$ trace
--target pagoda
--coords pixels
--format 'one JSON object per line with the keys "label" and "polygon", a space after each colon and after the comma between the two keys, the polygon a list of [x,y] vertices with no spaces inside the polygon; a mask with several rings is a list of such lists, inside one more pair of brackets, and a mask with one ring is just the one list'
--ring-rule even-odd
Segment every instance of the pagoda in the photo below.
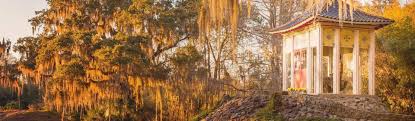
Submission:
{"label": "pagoda", "polygon": [[318,13],[306,12],[302,15],[283,25],[271,30],[270,34],[279,34],[283,36],[283,90],[288,90],[288,88],[302,88],[306,89],[307,94],[322,94],[326,93],[333,94],[352,94],[357,95],[364,94],[375,95],[375,59],[376,55],[375,50],[376,46],[375,37],[375,31],[394,22],[389,19],[369,14],[359,10],[343,13],[346,17],[339,17],[339,4],[336,2],[327,6]]}

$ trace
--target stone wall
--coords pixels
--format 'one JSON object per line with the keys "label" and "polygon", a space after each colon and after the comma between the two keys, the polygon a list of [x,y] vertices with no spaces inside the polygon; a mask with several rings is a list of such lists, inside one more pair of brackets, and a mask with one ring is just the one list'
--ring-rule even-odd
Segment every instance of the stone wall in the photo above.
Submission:
{"label": "stone wall", "polygon": [[415,116],[403,115],[398,114],[390,113],[384,104],[382,104],[379,98],[374,96],[356,96],[334,95],[321,95],[317,96],[309,95],[302,95],[298,96],[284,96],[282,101],[283,105],[283,111],[281,112],[287,120],[294,120],[306,117],[330,118],[334,119],[347,120],[370,120],[379,121],[377,120],[393,121],[397,120],[404,121],[404,120],[411,121],[415,121]]}
{"label": "stone wall", "polygon": [[[275,97],[279,99],[275,99],[277,105],[275,110],[284,117],[285,120],[297,120],[307,118],[334,119],[352,121],[368,120],[377,121],[415,121],[415,116],[405,115],[390,113],[386,106],[381,101],[377,96],[365,96],[329,95],[280,95]],[[208,116],[205,120],[211,121],[238,120],[250,120],[254,115],[257,110],[265,106],[269,100],[269,96],[250,96],[246,97],[240,97],[230,101],[219,108]]]}

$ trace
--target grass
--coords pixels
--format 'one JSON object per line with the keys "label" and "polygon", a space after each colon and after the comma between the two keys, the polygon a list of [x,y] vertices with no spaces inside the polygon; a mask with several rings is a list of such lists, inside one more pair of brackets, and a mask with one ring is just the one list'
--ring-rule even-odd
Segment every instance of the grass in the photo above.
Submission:
{"label": "grass", "polygon": [[191,121],[199,121],[203,119],[210,114],[213,110],[204,110],[202,111],[197,115],[191,118]]}
{"label": "grass", "polygon": [[277,100],[275,93],[268,102],[266,106],[260,109],[256,112],[255,117],[251,120],[260,121],[284,121],[284,119],[282,115],[278,114],[279,113],[275,110],[279,107],[276,107],[276,102],[278,99]]}
{"label": "grass", "polygon": [[207,109],[200,111],[198,115],[194,116],[191,118],[189,119],[192,121],[199,121],[205,118],[211,113],[218,108],[224,104],[228,101],[232,99],[234,97],[230,95],[224,95],[226,96],[222,97],[222,100],[215,103],[215,105],[213,109]]}

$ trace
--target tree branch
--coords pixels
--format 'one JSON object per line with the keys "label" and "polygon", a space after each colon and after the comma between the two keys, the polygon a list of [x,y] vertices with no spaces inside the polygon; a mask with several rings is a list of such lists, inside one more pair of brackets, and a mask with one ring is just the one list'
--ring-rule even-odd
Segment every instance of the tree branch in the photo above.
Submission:
{"label": "tree branch", "polygon": [[154,53],[151,58],[153,59],[158,56],[165,51],[171,49],[175,47],[177,47],[177,46],[180,42],[185,40],[191,37],[188,35],[184,36],[186,37],[177,40],[172,44],[163,48],[158,48]]}

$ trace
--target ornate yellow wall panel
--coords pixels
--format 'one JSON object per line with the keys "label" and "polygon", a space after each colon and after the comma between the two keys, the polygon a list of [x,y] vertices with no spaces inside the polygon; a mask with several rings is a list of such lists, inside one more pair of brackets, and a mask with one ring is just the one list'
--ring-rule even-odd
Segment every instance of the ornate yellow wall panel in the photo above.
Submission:
{"label": "ornate yellow wall panel", "polygon": [[360,48],[365,48],[365,49],[369,48],[369,43],[370,37],[369,30],[360,30],[359,35],[359,39],[360,37],[359,42]]}
{"label": "ornate yellow wall panel", "polygon": [[323,30],[323,38],[322,36],[323,40],[323,46],[333,46],[334,44],[334,40],[335,34],[334,36],[335,29],[333,28],[328,27],[324,27]]}
{"label": "ornate yellow wall panel", "polygon": [[346,47],[353,48],[354,38],[354,34],[352,29],[341,29],[340,40],[340,46],[342,47]]}
{"label": "ornate yellow wall panel", "polygon": [[[339,27],[341,31],[340,38],[340,46],[342,47],[353,48],[354,42],[354,29],[346,28],[341,28]],[[331,46],[331,48],[334,44],[335,32],[335,28],[333,27],[323,27],[323,38],[322,36],[323,42],[323,46]],[[365,48],[366,50],[369,46],[370,30],[363,29],[359,29],[359,36],[360,48]]]}

